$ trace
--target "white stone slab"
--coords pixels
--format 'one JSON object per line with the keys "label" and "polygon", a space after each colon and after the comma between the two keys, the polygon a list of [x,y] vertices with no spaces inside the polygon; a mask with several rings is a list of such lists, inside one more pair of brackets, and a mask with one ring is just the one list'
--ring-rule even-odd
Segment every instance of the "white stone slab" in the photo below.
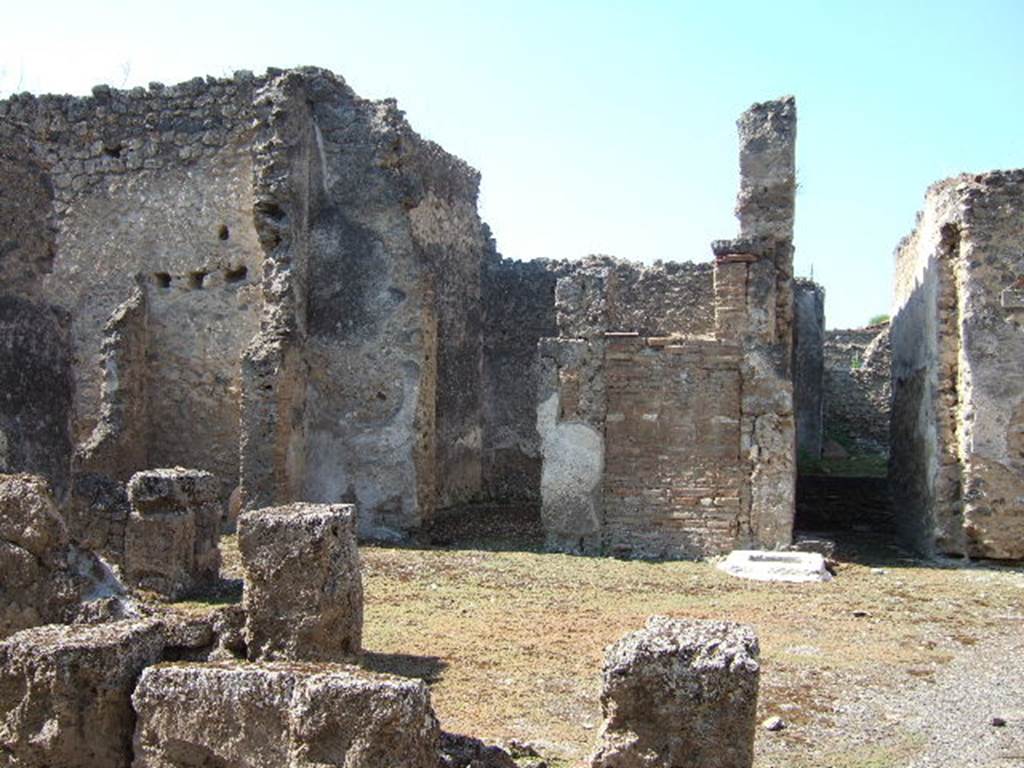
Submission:
{"label": "white stone slab", "polygon": [[748,550],[734,550],[717,567],[733,576],[762,581],[805,582],[823,582],[832,580],[832,576],[826,568],[824,558],[820,553],[806,552],[791,552]]}

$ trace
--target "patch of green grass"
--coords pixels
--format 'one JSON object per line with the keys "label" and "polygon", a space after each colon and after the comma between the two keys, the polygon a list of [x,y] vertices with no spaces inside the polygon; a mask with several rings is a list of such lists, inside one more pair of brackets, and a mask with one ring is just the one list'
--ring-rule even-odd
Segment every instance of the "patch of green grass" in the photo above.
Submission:
{"label": "patch of green grass", "polygon": [[802,452],[798,458],[798,470],[800,474],[815,475],[826,475],[840,477],[885,477],[887,473],[888,459],[884,454],[855,454],[842,459],[815,459]]}

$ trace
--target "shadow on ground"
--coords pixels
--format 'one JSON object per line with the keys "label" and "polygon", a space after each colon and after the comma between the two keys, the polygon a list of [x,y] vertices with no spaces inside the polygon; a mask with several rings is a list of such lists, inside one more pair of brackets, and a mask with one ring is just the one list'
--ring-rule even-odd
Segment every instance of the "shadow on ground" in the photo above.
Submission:
{"label": "shadow on ground", "polygon": [[443,659],[435,656],[421,656],[406,654],[393,654],[365,651],[360,659],[360,666],[373,672],[386,673],[407,677],[420,679],[429,684],[438,682],[448,665]]}

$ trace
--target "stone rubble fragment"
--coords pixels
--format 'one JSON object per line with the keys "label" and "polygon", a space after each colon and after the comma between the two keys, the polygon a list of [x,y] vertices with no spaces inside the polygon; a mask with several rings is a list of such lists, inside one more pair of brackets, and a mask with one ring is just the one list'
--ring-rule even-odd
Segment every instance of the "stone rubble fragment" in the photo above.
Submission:
{"label": "stone rubble fragment", "polygon": [[592,759],[592,768],[748,768],[752,765],[759,675],[759,646],[752,628],[727,622],[680,620],[654,615],[643,629],[629,634],[608,648],[603,669],[601,703],[604,716],[599,747]]}

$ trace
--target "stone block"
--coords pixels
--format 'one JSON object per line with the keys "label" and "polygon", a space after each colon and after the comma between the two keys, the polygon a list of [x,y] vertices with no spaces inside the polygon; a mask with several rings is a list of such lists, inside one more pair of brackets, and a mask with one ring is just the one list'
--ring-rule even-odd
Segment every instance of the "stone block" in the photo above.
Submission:
{"label": "stone block", "polygon": [[819,582],[830,581],[833,577],[827,569],[824,557],[821,553],[809,551],[792,551],[788,552],[745,550],[737,550],[730,553],[726,559],[719,564],[719,569],[734,576],[760,581],[803,582]]}
{"label": "stone block", "polygon": [[129,482],[128,492],[131,508],[125,534],[125,574],[131,583],[171,598],[179,597],[198,585],[218,578],[220,557],[218,547],[221,511],[218,495],[218,484],[212,474],[197,470],[175,468],[150,470],[136,473]]}
{"label": "stone block", "polygon": [[244,512],[239,519],[239,546],[245,583],[243,602],[246,612],[246,641],[250,659],[281,659],[315,661],[338,661],[360,653],[363,617],[363,595],[360,564],[355,533],[355,508],[351,505],[297,504]]}
{"label": "stone block", "polygon": [[0,755],[18,768],[126,768],[130,763],[134,720],[130,697],[143,668],[158,661],[164,647],[162,624],[157,621],[127,621],[95,625],[50,625],[24,630],[0,643]]}
{"label": "stone block", "polygon": [[30,475],[0,475],[0,639],[26,628],[50,622],[67,621],[78,604],[80,596],[80,586],[68,568],[68,534],[55,503],[48,483],[41,477]]}
{"label": "stone block", "polygon": [[439,761],[439,730],[425,683],[337,665],[267,662],[255,663],[227,662],[214,664],[173,663],[151,667],[144,672],[132,699],[139,721],[135,732],[135,768],[165,768],[169,766],[215,765],[224,768],[330,768],[375,768],[400,765],[409,768],[436,768]]}
{"label": "stone block", "polygon": [[102,473],[82,472],[73,476],[71,499],[66,520],[71,539],[81,546],[90,549],[115,564],[123,565],[125,530],[130,511],[126,485]]}
{"label": "stone block", "polygon": [[603,671],[602,707],[605,719],[600,736],[600,747],[592,759],[592,768],[748,768],[752,765],[759,672],[757,640],[751,628],[727,622],[675,620],[655,615],[642,630],[630,634],[608,648]]}

